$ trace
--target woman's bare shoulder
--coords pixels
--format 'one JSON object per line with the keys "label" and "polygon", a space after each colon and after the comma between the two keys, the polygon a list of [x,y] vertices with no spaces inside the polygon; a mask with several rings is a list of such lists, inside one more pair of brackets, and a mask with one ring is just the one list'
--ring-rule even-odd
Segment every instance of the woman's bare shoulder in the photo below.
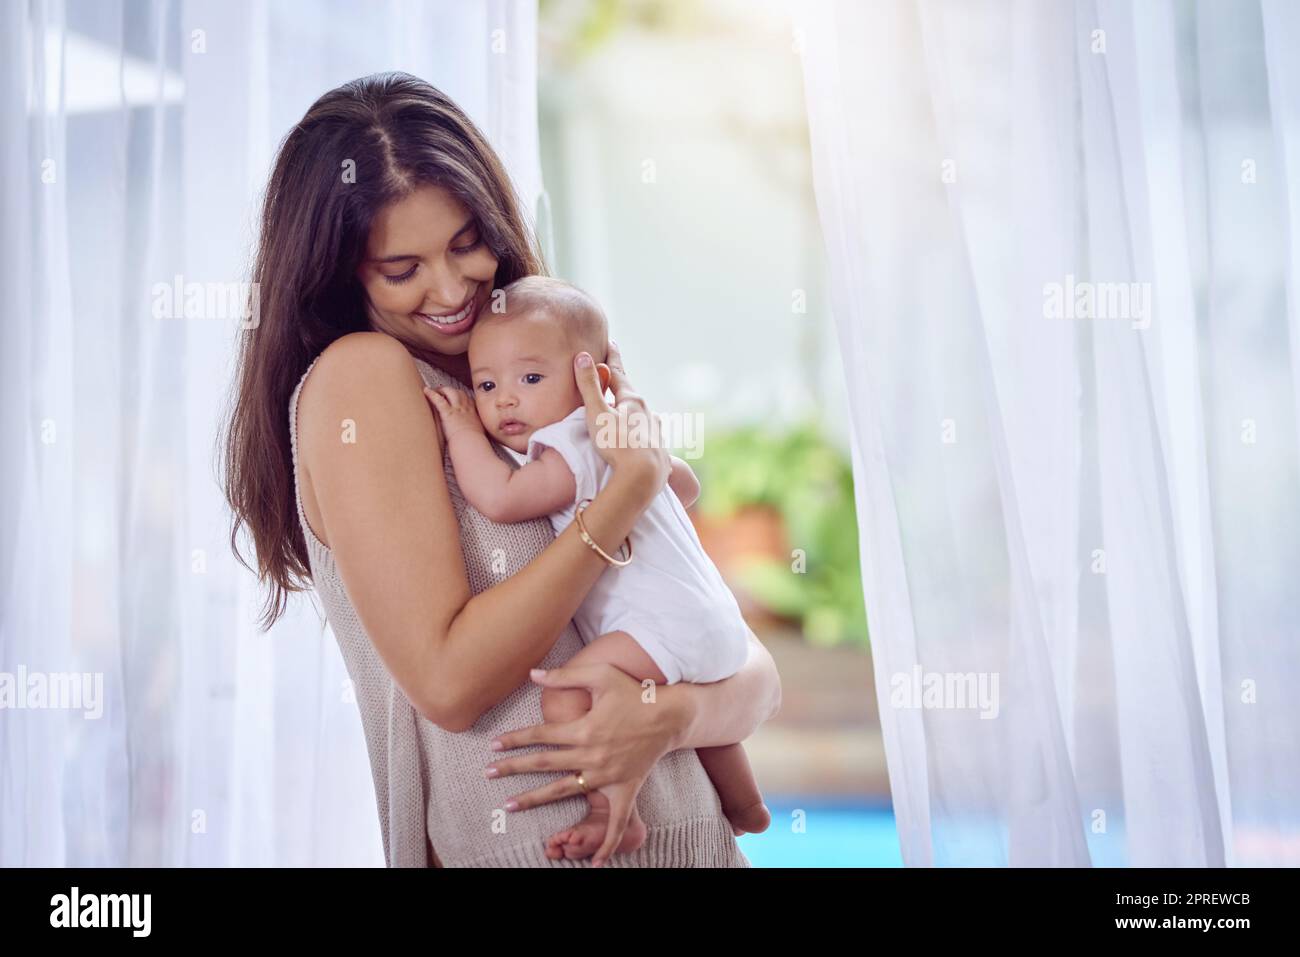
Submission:
{"label": "woman's bare shoulder", "polygon": [[396,339],[384,333],[366,331],[348,334],[331,343],[317,358],[304,386],[300,407],[307,407],[309,392],[318,396],[351,390],[359,386],[373,386],[387,377],[407,375],[419,379],[414,359]]}
{"label": "woman's bare shoulder", "polygon": [[422,381],[414,359],[400,342],[387,334],[367,331],[348,334],[329,345],[317,358],[304,384],[299,402],[299,418],[307,424],[317,412],[342,404],[354,406],[359,403],[386,404],[396,394],[409,393],[413,386],[416,396],[420,395]]}
{"label": "woman's bare shoulder", "polygon": [[[392,417],[428,416],[427,404],[422,394],[423,381],[414,359],[400,342],[388,335],[376,332],[358,332],[341,337],[323,351],[314,364],[303,386],[298,405],[298,416],[301,438],[309,443],[311,434],[323,432],[336,439],[341,420],[367,418],[377,421],[392,421]],[[330,448],[339,444],[331,440]]]}

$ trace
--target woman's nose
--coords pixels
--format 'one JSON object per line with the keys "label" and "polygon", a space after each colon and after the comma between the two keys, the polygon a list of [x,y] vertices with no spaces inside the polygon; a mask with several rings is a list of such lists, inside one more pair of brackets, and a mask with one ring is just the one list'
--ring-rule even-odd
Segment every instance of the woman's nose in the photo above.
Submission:
{"label": "woman's nose", "polygon": [[426,299],[436,304],[437,309],[444,312],[458,309],[464,304],[470,293],[470,284],[461,277],[444,268],[431,276],[430,284],[425,293]]}

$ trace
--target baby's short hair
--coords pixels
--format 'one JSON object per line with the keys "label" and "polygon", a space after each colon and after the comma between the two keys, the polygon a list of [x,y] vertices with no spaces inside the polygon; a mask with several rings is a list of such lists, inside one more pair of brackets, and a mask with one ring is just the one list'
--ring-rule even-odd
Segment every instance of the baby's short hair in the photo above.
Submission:
{"label": "baby's short hair", "polygon": [[556,278],[538,275],[529,275],[516,280],[501,290],[504,300],[504,312],[494,312],[494,300],[490,300],[479,320],[492,321],[535,311],[545,311],[561,322],[574,352],[588,351],[597,363],[607,360],[608,323],[604,312],[592,297],[574,285]]}

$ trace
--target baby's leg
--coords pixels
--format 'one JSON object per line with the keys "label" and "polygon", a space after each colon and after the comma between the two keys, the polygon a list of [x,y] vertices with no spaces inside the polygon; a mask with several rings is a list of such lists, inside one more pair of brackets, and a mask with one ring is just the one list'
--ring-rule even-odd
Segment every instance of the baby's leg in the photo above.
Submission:
{"label": "baby's leg", "polygon": [[[616,631],[599,636],[583,648],[569,660],[568,665],[603,663],[612,664],[639,681],[651,680],[658,684],[666,683],[666,678],[643,648],[626,632]],[[587,818],[574,827],[553,835],[547,842],[546,855],[552,859],[585,859],[595,853],[605,840],[609,818],[609,801],[601,792],[594,790],[587,795],[591,810]],[[591,694],[583,689],[561,689],[545,688],[542,694],[542,714],[547,723],[577,720],[591,708]],[[634,804],[624,836],[617,849],[617,853],[627,853],[640,847],[645,841],[646,829]]]}
{"label": "baby's leg", "polygon": [[763,801],[749,762],[741,744],[735,744],[697,749],[697,755],[719,795],[723,810],[732,826],[733,833],[738,836],[746,832],[757,833],[766,830],[770,823],[770,814]]}

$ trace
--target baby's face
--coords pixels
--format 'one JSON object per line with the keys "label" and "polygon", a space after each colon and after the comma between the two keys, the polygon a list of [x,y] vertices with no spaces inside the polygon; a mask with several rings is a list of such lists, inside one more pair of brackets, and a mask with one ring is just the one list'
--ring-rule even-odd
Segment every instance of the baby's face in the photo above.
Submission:
{"label": "baby's face", "polygon": [[469,357],[477,411],[487,433],[493,439],[519,453],[526,453],[529,436],[537,429],[561,420],[583,403],[573,371],[573,353],[559,325],[540,312],[499,321],[480,321],[473,329],[469,346]]}

